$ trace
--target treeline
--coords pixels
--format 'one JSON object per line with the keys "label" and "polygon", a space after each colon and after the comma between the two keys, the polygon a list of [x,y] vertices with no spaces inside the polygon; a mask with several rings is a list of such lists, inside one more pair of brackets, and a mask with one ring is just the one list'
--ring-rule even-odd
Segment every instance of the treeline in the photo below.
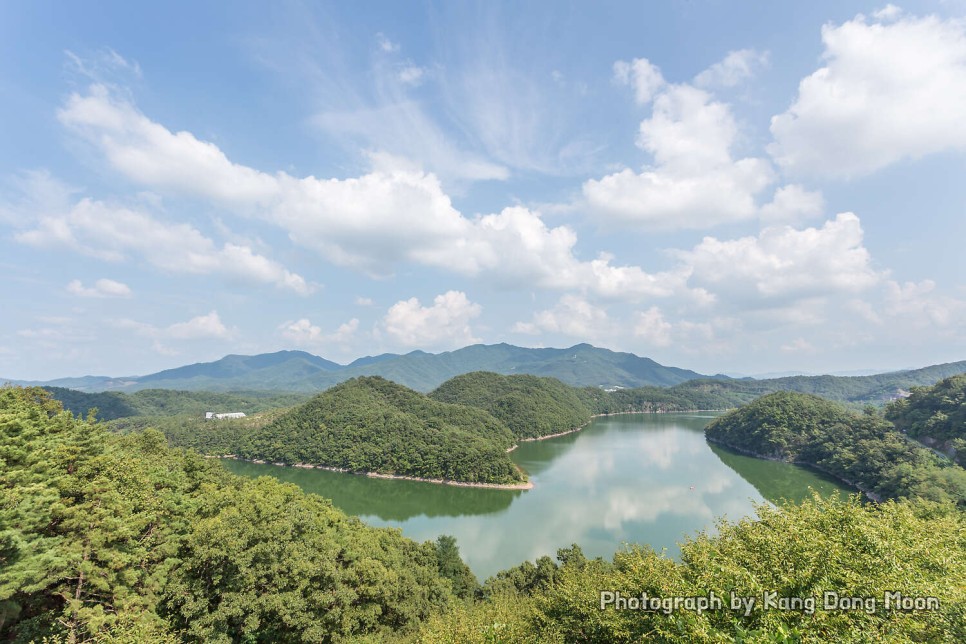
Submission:
{"label": "treeline", "polygon": [[777,391],[713,421],[705,430],[708,440],[762,457],[812,465],[863,490],[880,499],[921,498],[952,502],[966,508],[966,471],[928,449],[906,438],[888,421],[873,413],[855,414],[836,404],[812,395]]}
{"label": "treeline", "polygon": [[449,570],[463,587],[470,583],[453,559],[452,544],[419,544],[402,537],[398,531],[372,528],[334,508],[329,501],[266,477],[253,480],[229,475],[219,464],[193,453],[168,448],[160,433],[149,431],[123,436],[109,434],[102,426],[76,419],[41,389],[0,388],[0,640],[19,642],[115,641],[120,642],[234,641],[265,642],[339,641],[369,633],[375,642],[412,631],[427,618],[453,602],[453,584],[442,573]]}
{"label": "treeline", "polygon": [[139,416],[153,417],[183,415],[203,416],[206,411],[222,412],[226,411],[250,413],[281,407],[290,407],[305,401],[310,395],[302,393],[237,392],[229,393],[202,391],[180,391],[164,389],[146,389],[130,394],[119,392],[88,393],[57,387],[44,387],[55,399],[61,402],[65,409],[85,418],[91,409],[97,409],[97,419],[108,420]]}
{"label": "treeline", "polygon": [[895,401],[887,407],[885,414],[899,430],[916,439],[950,454],[961,465],[966,466],[966,374],[942,380],[933,387],[915,387],[908,398]]}
{"label": "treeline", "polygon": [[378,377],[363,377],[350,380],[324,392],[265,426],[243,434],[233,453],[241,457],[290,464],[306,463],[360,472],[368,472],[475,483],[509,484],[522,482],[525,478],[508,457],[507,451],[514,443],[514,437],[504,424],[486,412],[472,407],[442,403],[402,386]]}
{"label": "treeline", "polygon": [[502,375],[490,372],[473,372],[450,379],[428,395],[431,399],[442,402],[465,405],[485,410],[506,425],[516,438],[536,438],[567,431],[583,426],[591,420],[591,411],[579,395],[580,390],[565,384],[556,379],[529,375]]}

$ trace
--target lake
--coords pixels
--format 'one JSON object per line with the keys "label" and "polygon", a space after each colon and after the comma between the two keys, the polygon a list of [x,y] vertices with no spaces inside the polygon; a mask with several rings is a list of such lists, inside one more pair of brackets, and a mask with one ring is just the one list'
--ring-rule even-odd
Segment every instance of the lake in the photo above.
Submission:
{"label": "lake", "polygon": [[587,556],[611,557],[625,543],[645,543],[672,556],[679,555],[678,543],[702,530],[713,530],[715,519],[724,516],[733,520],[754,514],[754,503],[807,498],[810,487],[824,495],[850,491],[823,474],[798,466],[752,458],[707,443],[702,430],[715,414],[624,414],[596,419],[582,431],[547,440],[521,443],[510,455],[530,476],[535,488],[524,491],[460,487],[227,460],[223,462],[230,471],[247,476],[270,475],[331,499],[336,506],[374,526],[399,527],[407,537],[424,542],[445,534],[456,536],[463,557],[481,581],[498,571],[544,555],[554,557],[557,549],[577,543]]}

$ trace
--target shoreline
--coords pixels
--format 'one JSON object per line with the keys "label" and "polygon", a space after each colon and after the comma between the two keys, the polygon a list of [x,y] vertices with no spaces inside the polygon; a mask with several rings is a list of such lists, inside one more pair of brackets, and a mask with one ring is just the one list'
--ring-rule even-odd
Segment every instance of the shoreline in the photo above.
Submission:
{"label": "shoreline", "polygon": [[246,459],[230,454],[225,455],[209,455],[204,458],[213,458],[242,461],[257,464],[269,464],[284,467],[291,467],[303,469],[318,469],[329,471],[383,479],[405,480],[463,487],[515,490],[528,490],[534,487],[533,482],[528,480],[523,482],[511,484],[468,482],[440,479],[434,479],[402,475],[387,474],[375,472],[355,471],[344,468],[303,463],[290,464],[279,462],[272,462],[261,459]]}
{"label": "shoreline", "polygon": [[707,442],[721,446],[743,455],[768,461],[792,464],[807,467],[819,472],[823,473],[839,482],[843,483],[853,488],[870,500],[877,503],[882,503],[882,497],[876,493],[872,492],[857,484],[816,464],[805,461],[799,461],[758,454],[749,450],[737,447],[723,441],[710,438],[706,435],[705,437]]}

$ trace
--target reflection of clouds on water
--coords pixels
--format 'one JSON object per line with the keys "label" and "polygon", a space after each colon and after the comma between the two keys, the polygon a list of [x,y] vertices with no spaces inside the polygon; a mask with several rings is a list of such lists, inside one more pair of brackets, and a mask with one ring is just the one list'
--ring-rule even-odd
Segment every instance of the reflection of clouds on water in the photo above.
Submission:
{"label": "reflection of clouds on water", "polygon": [[634,452],[638,455],[642,465],[651,465],[663,470],[667,470],[673,465],[680,465],[679,454],[694,455],[701,452],[704,446],[681,432],[671,429],[667,430],[642,432],[637,436],[633,446]]}
{"label": "reflection of clouds on water", "polygon": [[625,524],[632,522],[653,522],[665,513],[700,517],[708,519],[712,517],[710,508],[703,503],[700,496],[692,493],[687,489],[678,485],[661,488],[652,488],[647,490],[633,489],[613,489],[608,493],[607,504],[600,521],[603,527],[623,539],[626,533]]}
{"label": "reflection of clouds on water", "polygon": [[[404,535],[419,541],[434,540],[441,534],[455,535],[463,558],[482,579],[509,567],[547,555],[554,557],[557,550],[577,542],[588,556],[611,558],[624,542],[646,544],[675,553],[680,542],[702,530],[713,531],[715,519],[726,515],[731,521],[754,514],[753,501],[761,501],[761,493],[709,448],[694,418],[677,419],[670,415],[613,418],[593,424],[578,434],[519,446],[514,458],[533,467],[535,487],[527,492],[506,492],[373,479],[328,473],[318,491],[333,498],[338,507],[366,516],[367,524],[402,528]],[[767,480],[773,483],[779,478],[791,485],[804,475],[787,464],[770,464]],[[323,481],[307,474],[306,479]],[[308,490],[305,480],[298,483]]]}
{"label": "reflection of clouds on water", "polygon": [[592,451],[577,451],[567,454],[560,462],[556,473],[566,472],[567,484],[588,487],[594,487],[601,479],[610,475],[615,469],[615,460],[613,452],[600,450]]}

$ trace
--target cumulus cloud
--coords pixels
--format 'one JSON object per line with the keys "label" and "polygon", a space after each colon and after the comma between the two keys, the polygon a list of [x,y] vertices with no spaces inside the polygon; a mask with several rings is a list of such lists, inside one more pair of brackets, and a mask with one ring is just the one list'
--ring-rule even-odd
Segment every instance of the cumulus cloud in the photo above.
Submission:
{"label": "cumulus cloud", "polygon": [[126,298],[132,295],[131,289],[125,284],[117,281],[105,278],[97,280],[92,287],[85,287],[80,280],[73,280],[68,284],[67,289],[70,293],[81,297],[98,298]]}
{"label": "cumulus cloud", "polygon": [[822,29],[825,65],[800,82],[796,100],[787,111],[772,118],[771,130],[774,140],[768,151],[787,172],[805,175],[846,178],[866,175],[903,159],[915,159],[941,151],[966,149],[966,61],[966,21],[901,15],[896,7],[887,7],[870,19],[861,15],[840,25],[825,25]]}
{"label": "cumulus cloud", "polygon": [[359,320],[355,318],[341,325],[332,333],[326,334],[319,326],[312,324],[308,318],[302,318],[296,321],[285,322],[279,328],[283,337],[298,346],[309,346],[346,343],[354,337],[359,325]]}
{"label": "cumulus cloud", "polygon": [[432,306],[423,306],[416,297],[397,302],[389,309],[382,323],[382,328],[391,339],[404,346],[433,347],[456,347],[481,342],[474,336],[469,322],[480,315],[482,308],[479,304],[471,302],[463,292],[452,290],[435,297]]}
{"label": "cumulus cloud", "polygon": [[794,229],[788,226],[767,227],[757,236],[723,241],[708,236],[690,251],[677,251],[676,255],[692,269],[690,282],[720,294],[728,294],[731,301],[742,301],[778,298],[799,298],[828,293],[857,293],[877,284],[882,276],[872,268],[870,254],[863,244],[863,233],[859,218],[852,213],[842,213],[819,228]]}
{"label": "cumulus cloud", "polygon": [[917,321],[920,326],[934,325],[940,327],[947,327],[961,322],[966,316],[966,301],[956,299],[936,293],[936,282],[927,279],[919,282],[909,282],[901,283],[891,280],[886,283],[884,309],[887,316],[904,317]]}
{"label": "cumulus cloud", "polygon": [[614,63],[613,68],[614,79],[617,83],[630,86],[634,89],[636,103],[643,105],[649,103],[660,89],[665,85],[665,81],[659,68],[644,57],[629,61],[618,61]]}
{"label": "cumulus cloud", "polygon": [[702,87],[733,87],[754,75],[758,70],[767,66],[769,61],[769,53],[750,49],[744,49],[729,52],[725,58],[697,75],[694,80],[695,85]]}
{"label": "cumulus cloud", "polygon": [[778,188],[775,192],[771,202],[762,206],[759,213],[761,219],[765,224],[788,223],[797,223],[821,215],[824,210],[825,202],[821,192],[808,190],[798,184],[789,184]]}
{"label": "cumulus cloud", "polygon": [[634,331],[634,335],[643,339],[649,344],[660,347],[668,346],[671,342],[671,337],[672,325],[664,317],[662,312],[658,307],[654,306],[643,312],[638,312],[635,317]]}
{"label": "cumulus cloud", "polygon": [[166,327],[159,327],[151,324],[128,319],[119,320],[115,324],[118,328],[131,330],[142,336],[158,340],[230,340],[238,336],[237,330],[227,327],[221,320],[217,311],[212,311],[205,315],[198,316],[185,321],[172,324]]}
{"label": "cumulus cloud", "polygon": [[[359,177],[346,179],[297,178],[282,172],[272,175],[232,163],[218,148],[185,132],[173,133],[146,118],[131,105],[95,85],[87,96],[74,95],[60,114],[61,120],[102,149],[113,166],[131,179],[153,187],[205,198],[221,205],[282,227],[296,243],[312,249],[333,263],[377,275],[389,274],[398,264],[409,262],[474,276],[490,277],[508,286],[528,279],[545,288],[578,289],[597,294],[636,297],[668,294],[683,286],[683,275],[647,273],[637,266],[615,266],[606,253],[591,261],[579,261],[575,255],[576,235],[568,226],[548,227],[538,213],[522,207],[507,208],[498,213],[468,218],[455,209],[437,177],[401,159],[384,154],[372,154],[373,171]],[[48,233],[64,234],[62,221],[59,228]]]}
{"label": "cumulus cloud", "polygon": [[276,262],[256,253],[249,247],[228,242],[219,247],[191,225],[164,222],[144,212],[89,199],[82,199],[65,214],[39,215],[34,227],[16,234],[15,238],[22,243],[38,247],[65,247],[107,261],[119,261],[136,256],[165,271],[193,274],[222,274],[232,278],[257,283],[270,284],[304,295],[313,290],[302,277],[289,271]]}
{"label": "cumulus cloud", "polygon": [[604,308],[578,296],[572,295],[565,295],[550,309],[536,312],[528,322],[517,322],[512,329],[516,333],[535,335],[546,333],[560,334],[587,341],[598,341],[609,338],[614,331],[613,326]]}
{"label": "cumulus cloud", "polygon": [[731,154],[739,132],[729,106],[714,100],[710,93],[690,85],[669,85],[654,99],[652,116],[641,123],[638,145],[653,156],[654,165],[637,172],[627,169],[583,184],[583,195],[590,209],[604,220],[656,229],[700,228],[728,222],[750,219],[757,215],[756,196],[774,180],[774,172],[768,160],[752,157],[736,159]]}

